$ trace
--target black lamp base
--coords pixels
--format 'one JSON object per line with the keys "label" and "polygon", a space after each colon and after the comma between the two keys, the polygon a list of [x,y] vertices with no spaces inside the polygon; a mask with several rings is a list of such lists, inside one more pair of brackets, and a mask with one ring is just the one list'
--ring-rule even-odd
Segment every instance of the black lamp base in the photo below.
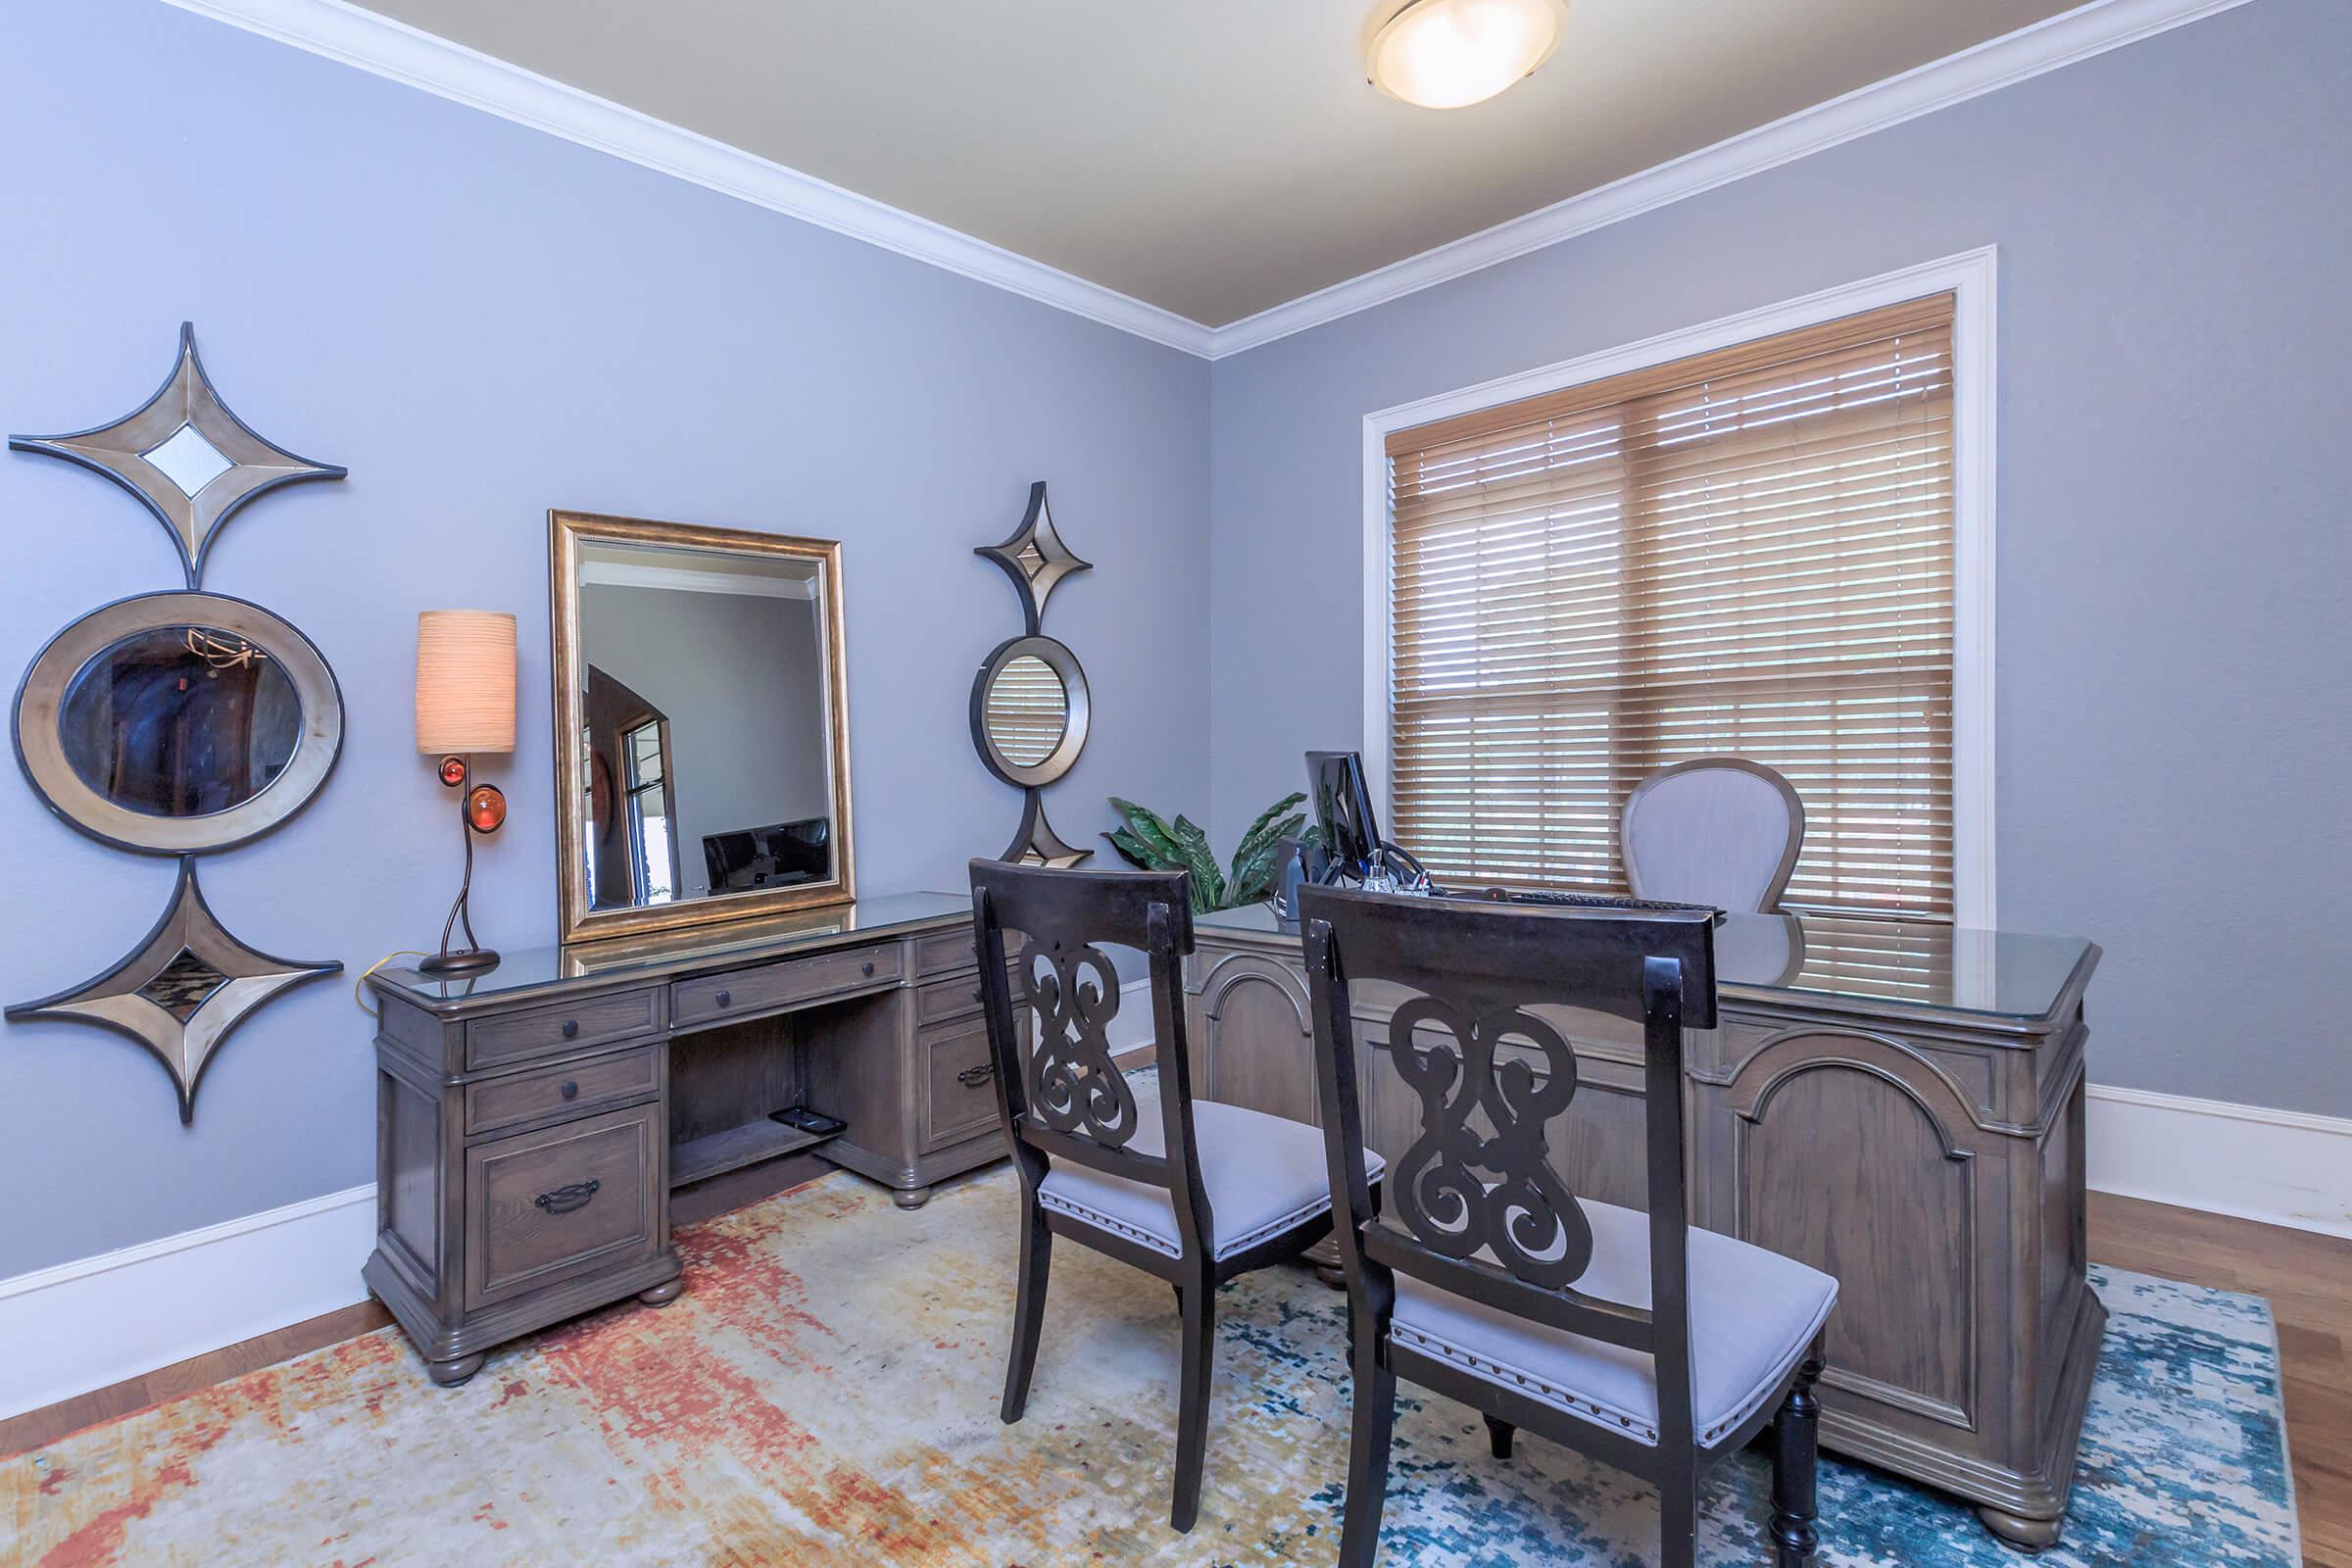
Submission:
{"label": "black lamp base", "polygon": [[416,965],[418,972],[433,975],[475,973],[495,967],[500,961],[500,955],[492,950],[477,948],[456,952],[441,952],[424,958]]}

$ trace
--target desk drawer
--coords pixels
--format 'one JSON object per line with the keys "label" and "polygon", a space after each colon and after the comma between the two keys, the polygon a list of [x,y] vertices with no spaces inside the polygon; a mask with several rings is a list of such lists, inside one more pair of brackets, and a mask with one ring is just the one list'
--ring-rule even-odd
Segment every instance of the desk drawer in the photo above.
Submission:
{"label": "desk drawer", "polygon": [[976,966],[976,958],[971,926],[967,923],[956,928],[917,938],[913,945],[915,975],[924,978],[940,973]]}
{"label": "desk drawer", "polygon": [[588,1272],[648,1256],[657,1249],[666,1129],[656,1102],[471,1147],[466,1153],[466,1301],[471,1310]]}
{"label": "desk drawer", "polygon": [[600,1045],[657,1033],[662,1028],[662,993],[657,987],[580,999],[577,1003],[477,1019],[466,1024],[466,1066],[473,1071],[564,1054],[576,1054]]}
{"label": "desk drawer", "polygon": [[925,1154],[996,1129],[1000,1120],[993,1065],[984,1021],[976,1015],[965,1023],[922,1031],[918,1036],[917,1066],[926,1083],[921,1149]]}
{"label": "desk drawer", "polygon": [[468,1138],[562,1114],[580,1115],[659,1093],[661,1085],[660,1047],[651,1045],[587,1059],[470,1083],[465,1088],[465,1131]]}
{"label": "desk drawer", "polygon": [[[978,960],[971,929],[968,924],[952,930],[940,932],[916,939],[913,945],[915,977],[925,979],[960,968],[976,968]],[[1007,958],[1016,957],[1023,939],[1018,932],[1005,932]]]}
{"label": "desk drawer", "polygon": [[902,947],[893,942],[675,982],[670,989],[672,1022],[679,1028],[783,1008],[804,1001],[894,985],[903,972]]}
{"label": "desk drawer", "polygon": [[[971,973],[947,981],[936,981],[922,985],[916,992],[916,1018],[919,1025],[940,1023],[980,1012],[982,1006],[979,974]],[[1007,979],[1016,1015],[1023,1010],[1017,970],[1009,970]]]}

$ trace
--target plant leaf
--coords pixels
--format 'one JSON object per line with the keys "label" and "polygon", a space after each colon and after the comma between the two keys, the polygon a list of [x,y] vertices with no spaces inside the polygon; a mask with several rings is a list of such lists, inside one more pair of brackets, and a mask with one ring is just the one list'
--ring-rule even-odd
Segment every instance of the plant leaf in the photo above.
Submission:
{"label": "plant leaf", "polygon": [[1140,869],[1152,870],[1168,868],[1152,858],[1151,850],[1127,828],[1122,827],[1103,835],[1126,861]]}
{"label": "plant leaf", "polygon": [[1306,799],[1302,792],[1295,792],[1263,810],[1243,834],[1236,851],[1236,859],[1259,847],[1270,846],[1275,839],[1288,835],[1277,819]]}
{"label": "plant leaf", "polygon": [[1109,800],[1111,805],[1120,811],[1130,832],[1155,858],[1145,868],[1157,869],[1184,869],[1187,864],[1185,854],[1168,824],[1151,809],[1113,795]]}
{"label": "plant leaf", "polygon": [[1183,855],[1185,867],[1192,875],[1192,902],[1196,913],[1224,908],[1225,878],[1208,844],[1205,832],[1180,813],[1172,826],[1172,834]]}
{"label": "plant leaf", "polygon": [[1276,824],[1258,849],[1245,856],[1238,853],[1227,889],[1231,907],[1255,902],[1267,896],[1278,865],[1280,841],[1286,838],[1297,838],[1305,824],[1303,813],[1296,813]]}

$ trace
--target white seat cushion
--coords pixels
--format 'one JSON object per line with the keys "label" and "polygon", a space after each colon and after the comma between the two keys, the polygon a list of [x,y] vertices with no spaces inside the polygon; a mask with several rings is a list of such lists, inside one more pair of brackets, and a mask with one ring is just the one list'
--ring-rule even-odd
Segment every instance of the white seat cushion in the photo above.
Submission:
{"label": "white seat cushion", "polygon": [[[1769,1397],[1809,1347],[1836,1303],[1837,1281],[1792,1259],[1713,1232],[1690,1230],[1688,1270],[1692,1364],[1693,1429],[1707,1446],[1740,1426]],[[1530,1322],[1398,1272],[1392,1342],[1455,1365],[1545,1404],[1654,1447],[1658,1440],[1658,1403],[1652,1359],[1648,1354]],[[1647,1216],[1640,1211],[1584,1200],[1594,1242],[1590,1266],[1572,1288],[1588,1296],[1646,1310],[1651,1303]]]}
{"label": "white seat cushion", "polygon": [[[1198,1100],[1194,1103],[1195,1136],[1202,1186],[1210,1205],[1214,1255],[1222,1260],[1331,1207],[1323,1131],[1316,1127],[1243,1107]],[[1039,1203],[1169,1256],[1183,1255],[1169,1191],[1112,1176],[1069,1161],[1054,1161],[1039,1190]],[[1164,1153],[1163,1113],[1154,1095],[1138,1095],[1138,1128],[1126,1148],[1133,1152],[1158,1157]],[[1378,1154],[1367,1154],[1368,1175],[1376,1179],[1385,1167]]]}

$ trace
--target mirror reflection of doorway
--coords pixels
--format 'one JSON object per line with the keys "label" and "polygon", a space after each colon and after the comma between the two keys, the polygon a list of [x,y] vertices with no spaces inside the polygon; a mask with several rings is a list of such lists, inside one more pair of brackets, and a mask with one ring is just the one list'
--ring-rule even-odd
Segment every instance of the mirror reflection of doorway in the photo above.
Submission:
{"label": "mirror reflection of doorway", "polygon": [[585,741],[589,786],[584,817],[592,903],[595,907],[626,907],[671,903],[679,896],[680,864],[676,841],[675,784],[667,716],[636,692],[592,663],[588,665],[585,696]]}

